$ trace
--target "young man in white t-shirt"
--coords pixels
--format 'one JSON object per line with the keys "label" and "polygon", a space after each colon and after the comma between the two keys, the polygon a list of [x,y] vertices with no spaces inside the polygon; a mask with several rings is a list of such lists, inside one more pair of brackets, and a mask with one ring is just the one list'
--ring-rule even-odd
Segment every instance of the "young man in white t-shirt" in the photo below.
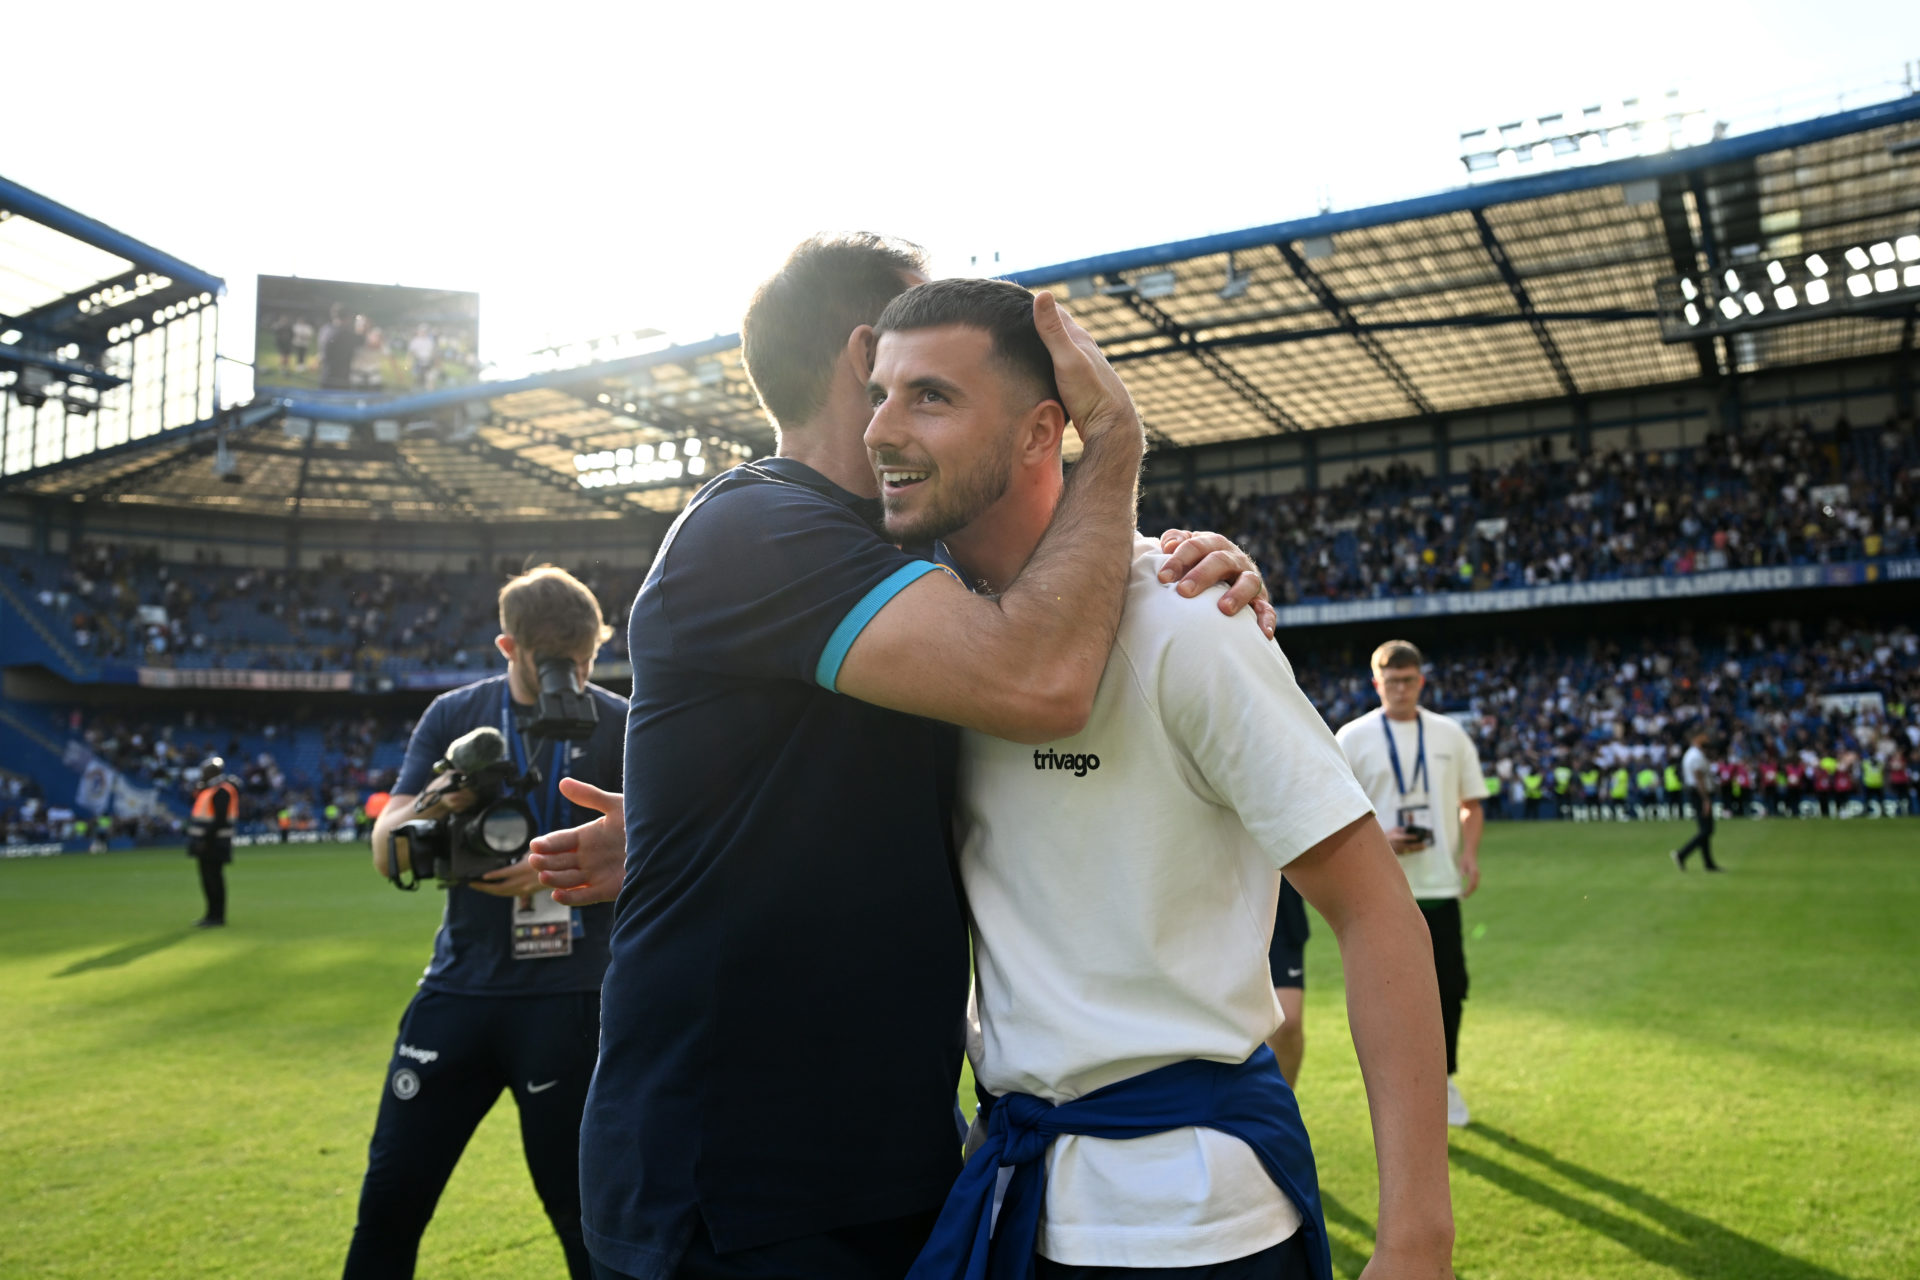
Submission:
{"label": "young man in white t-shirt", "polygon": [[[1036,1279],[1165,1273],[1267,1280],[1326,1275],[1324,1225],[1285,1192],[1270,1153],[1216,1126],[1160,1121],[1126,1138],[1067,1130],[1019,1158],[992,1144],[1008,1112],[1063,1117],[1150,1078],[1199,1065],[1291,1100],[1263,1042],[1280,1021],[1266,961],[1281,869],[1328,921],[1343,953],[1354,1038],[1373,1106],[1382,1206],[1373,1274],[1450,1276],[1440,1018],[1427,993],[1436,981],[1413,902],[1368,802],[1281,653],[1254,626],[1187,603],[1163,580],[1161,548],[1136,537],[1125,607],[1105,673],[1079,734],[1038,745],[965,732],[957,807],[960,866],[973,919],[977,978],[969,1050],[977,1080],[999,1100],[971,1174],[1015,1164],[1009,1207],[1025,1174],[1045,1172],[1032,1255]],[[998,593],[1020,574],[1053,515],[1062,482],[1060,444],[1065,423],[1047,349],[1032,328],[1030,295],[1006,282],[963,280],[922,285],[896,300],[878,322],[867,446],[880,476],[889,536],[910,545],[942,538],[952,566],[979,592]],[[978,1238],[958,1190],[912,1278],[958,1274],[946,1241]],[[1088,360],[1125,395],[1090,340],[1076,332]],[[1010,1231],[1004,1207],[991,1211],[996,1250]],[[853,653],[889,620],[883,610],[853,642]]]}
{"label": "young man in white t-shirt", "polygon": [[1421,652],[1409,642],[1397,639],[1378,646],[1371,658],[1372,679],[1383,706],[1341,727],[1336,737],[1376,812],[1428,925],[1439,986],[1446,1047],[1448,1123],[1466,1126],[1470,1115],[1455,1081],[1459,1027],[1469,984],[1463,949],[1460,901],[1474,892],[1481,878],[1478,857],[1486,792],[1480,759],[1471,737],[1452,719],[1418,706],[1424,683]]}

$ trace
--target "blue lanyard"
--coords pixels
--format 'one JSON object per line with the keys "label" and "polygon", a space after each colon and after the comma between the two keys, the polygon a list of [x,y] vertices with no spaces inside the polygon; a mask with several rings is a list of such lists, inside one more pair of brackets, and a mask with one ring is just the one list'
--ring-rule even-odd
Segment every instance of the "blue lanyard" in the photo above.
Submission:
{"label": "blue lanyard", "polygon": [[[559,784],[568,767],[567,742],[561,741],[554,744],[551,766],[545,779],[546,791],[543,804],[540,797],[529,795],[528,800],[533,811],[539,835],[557,830],[560,801]],[[502,711],[502,733],[507,741],[515,768],[523,775],[528,771],[526,751],[519,732],[513,720],[510,686],[503,682]]]}
{"label": "blue lanyard", "polygon": [[[1429,785],[1430,779],[1424,747],[1424,718],[1416,713],[1417,737],[1417,762],[1412,776],[1415,786],[1424,790]],[[1389,756],[1400,795],[1404,798],[1408,790],[1395,740],[1388,717],[1382,712],[1381,722],[1386,736]]]}

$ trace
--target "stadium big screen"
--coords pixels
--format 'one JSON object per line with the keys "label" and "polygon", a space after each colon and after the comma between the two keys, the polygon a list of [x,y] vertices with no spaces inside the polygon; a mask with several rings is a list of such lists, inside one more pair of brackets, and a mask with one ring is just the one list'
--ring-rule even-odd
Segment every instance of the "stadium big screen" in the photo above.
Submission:
{"label": "stadium big screen", "polygon": [[478,377],[478,293],[261,275],[258,280],[254,366],[256,387],[263,392],[297,390],[391,395],[468,384]]}

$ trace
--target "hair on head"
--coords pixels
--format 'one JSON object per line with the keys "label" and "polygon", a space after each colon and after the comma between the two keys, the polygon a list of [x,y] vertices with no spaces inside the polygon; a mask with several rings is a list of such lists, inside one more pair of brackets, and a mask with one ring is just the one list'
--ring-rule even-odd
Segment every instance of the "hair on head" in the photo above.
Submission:
{"label": "hair on head", "polygon": [[778,272],[758,286],[742,322],[742,353],[747,372],[764,409],[781,430],[801,426],[825,405],[835,362],[854,329],[874,323],[890,301],[908,287],[912,275],[925,274],[925,253],[918,245],[868,232],[812,236],[796,247]]}
{"label": "hair on head", "polygon": [[1371,655],[1370,666],[1376,673],[1391,668],[1406,668],[1421,669],[1424,663],[1422,653],[1413,643],[1403,640],[1390,640],[1378,646]]}
{"label": "hair on head", "polygon": [[903,293],[889,303],[875,327],[877,335],[958,325],[982,330],[991,337],[995,356],[1016,374],[1032,384],[1036,392],[1035,401],[1059,400],[1052,358],[1040,336],[1033,318],[1034,297],[1028,290],[1004,280],[954,278],[923,283]]}
{"label": "hair on head", "polygon": [[575,653],[590,645],[596,650],[612,636],[612,629],[605,624],[597,597],[582,583],[564,569],[544,564],[510,579],[498,592],[500,630],[513,637],[516,644],[537,654],[559,656]]}

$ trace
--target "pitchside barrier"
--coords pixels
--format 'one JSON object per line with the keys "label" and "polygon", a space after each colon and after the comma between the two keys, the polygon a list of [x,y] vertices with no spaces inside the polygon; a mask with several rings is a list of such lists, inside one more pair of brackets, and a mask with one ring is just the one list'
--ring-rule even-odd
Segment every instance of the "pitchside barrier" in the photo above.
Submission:
{"label": "pitchside barrier", "polygon": [[[1716,800],[1714,807],[1716,819],[1827,818],[1839,820],[1898,818],[1920,815],[1920,802],[1911,797],[1865,798],[1856,796],[1843,800],[1830,800],[1827,813],[1816,798],[1802,798],[1796,812],[1788,812],[1788,802],[1770,803],[1757,797],[1734,801]],[[1536,819],[1526,819],[1522,814],[1502,812],[1497,801],[1491,815],[1502,821],[1561,821],[1585,822],[1656,821],[1692,821],[1692,807],[1673,803],[1602,802],[1598,803],[1576,802],[1561,806],[1549,800],[1541,803]]]}

